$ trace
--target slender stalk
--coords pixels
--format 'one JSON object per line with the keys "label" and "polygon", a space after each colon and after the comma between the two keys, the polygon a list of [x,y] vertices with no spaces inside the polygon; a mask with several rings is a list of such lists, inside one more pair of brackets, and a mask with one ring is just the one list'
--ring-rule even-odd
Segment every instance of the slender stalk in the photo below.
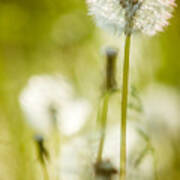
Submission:
{"label": "slender stalk", "polygon": [[102,158],[104,144],[106,132],[107,121],[108,107],[110,94],[108,91],[104,97],[102,112],[101,123],[101,128],[102,132],[101,132],[102,134],[101,135],[99,147],[98,149],[97,162],[101,162]]}
{"label": "slender stalk", "polygon": [[99,147],[97,157],[97,162],[95,163],[99,163],[102,161],[102,157],[104,145],[105,138],[106,134],[107,118],[109,101],[110,97],[116,88],[116,59],[118,54],[118,50],[114,48],[110,47],[109,46],[106,50],[106,82],[106,88],[104,93],[103,100],[102,110],[101,111],[101,106],[99,106],[100,108],[98,112],[97,119],[100,123],[101,131],[102,134],[101,134]]}
{"label": "slender stalk", "polygon": [[125,180],[126,178],[126,132],[127,116],[127,112],[128,96],[129,72],[129,66],[130,56],[130,52],[131,36],[129,35],[126,36],[125,45],[125,53],[124,58],[123,75],[123,79],[122,96],[121,113],[121,135],[120,140],[121,138],[120,153],[120,180]]}
{"label": "slender stalk", "polygon": [[44,180],[49,180],[49,176],[48,171],[47,162],[49,159],[49,153],[46,148],[44,144],[44,140],[45,141],[43,136],[39,135],[36,135],[34,138],[37,150],[37,155],[40,165],[41,165],[44,178]]}
{"label": "slender stalk", "polygon": [[134,168],[140,167],[139,166],[146,156],[150,149],[149,145],[147,145],[144,149],[140,154],[140,155],[136,161],[135,160]]}
{"label": "slender stalk", "polygon": [[154,148],[151,149],[153,158],[154,172],[154,180],[158,180],[159,178],[158,179],[157,165],[157,159],[156,155],[155,150]]}
{"label": "slender stalk", "polygon": [[44,180],[49,180],[49,175],[46,163],[42,163],[42,168],[44,176]]}

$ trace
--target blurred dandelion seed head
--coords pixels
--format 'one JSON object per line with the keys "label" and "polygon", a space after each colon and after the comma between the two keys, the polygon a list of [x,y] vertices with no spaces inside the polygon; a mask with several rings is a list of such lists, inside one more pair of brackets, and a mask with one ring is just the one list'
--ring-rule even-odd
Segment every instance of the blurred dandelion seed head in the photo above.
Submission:
{"label": "blurred dandelion seed head", "polygon": [[[108,159],[110,159],[115,166],[115,167],[119,169],[120,162],[120,158],[116,158],[119,157],[120,157],[120,132],[119,125],[112,127],[107,131],[107,137],[105,141],[104,149],[103,158]],[[128,123],[127,128],[127,156],[129,157],[133,151],[137,148],[139,148],[137,144],[141,144],[141,148],[140,149],[144,147],[144,142],[136,130],[136,125],[133,123]]]}
{"label": "blurred dandelion seed head", "polygon": [[61,152],[59,160],[60,168],[60,175],[61,179],[69,179],[73,180],[86,179],[92,180],[94,175],[94,171],[93,167],[95,160],[96,154],[95,150],[97,149],[93,148],[97,146],[97,139],[95,136],[91,137],[84,136],[80,136],[80,137],[75,138],[62,146]]}
{"label": "blurred dandelion seed head", "polygon": [[149,85],[145,91],[143,98],[143,101],[146,119],[146,125],[148,122],[149,127],[150,127],[154,129],[156,128],[159,132],[158,128],[163,129],[163,127],[167,127],[167,128],[171,133],[175,133],[179,132],[180,127],[179,123],[180,111],[179,113],[180,101],[180,97],[177,92],[173,88],[166,86],[154,83],[154,84]]}
{"label": "blurred dandelion seed head", "polygon": [[[59,160],[60,166],[60,172],[61,179],[71,179],[75,180],[84,179],[90,179],[90,180],[94,179],[95,174],[95,170],[94,168],[96,160],[98,147],[99,147],[99,138],[100,132],[95,132],[92,134],[86,134],[82,136],[79,136],[73,139],[62,146],[61,152]],[[103,162],[109,161],[112,165],[113,168],[118,170],[120,162],[119,163],[120,156],[119,152],[120,150],[120,136],[119,123],[118,125],[109,127],[108,128],[105,141],[103,155]],[[138,132],[137,132],[134,123],[128,123],[127,133],[128,157],[135,153],[133,152],[138,152],[137,149],[141,152],[144,148],[146,144],[143,138],[139,136]],[[134,165],[132,165],[129,158],[128,160],[128,167],[130,173]],[[149,167],[146,166],[143,168],[144,172],[149,171]],[[114,173],[114,178],[118,177],[118,173]],[[138,145],[141,144],[141,146]]]}
{"label": "blurred dandelion seed head", "polygon": [[119,35],[123,33],[130,34],[136,32],[141,32],[149,35],[153,35],[157,32],[163,31],[163,27],[168,25],[168,20],[171,18],[173,9],[175,5],[175,0],[86,0],[89,7],[89,14],[94,16],[96,22],[98,26],[108,30],[114,33]]}
{"label": "blurred dandelion seed head", "polygon": [[55,76],[43,75],[41,76],[35,76],[30,79],[27,85],[22,92],[20,96],[20,103],[30,125],[38,131],[42,133],[47,133],[54,128],[60,129],[61,133],[67,135],[71,135],[79,130],[84,124],[90,111],[90,106],[87,100],[83,99],[73,99],[74,94],[71,85],[61,76]]}

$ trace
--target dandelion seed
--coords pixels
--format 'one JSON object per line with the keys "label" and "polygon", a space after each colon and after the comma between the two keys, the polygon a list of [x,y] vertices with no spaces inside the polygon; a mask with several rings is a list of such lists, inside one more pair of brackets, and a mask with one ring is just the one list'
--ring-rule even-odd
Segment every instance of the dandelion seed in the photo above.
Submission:
{"label": "dandelion seed", "polygon": [[175,0],[87,0],[89,7],[89,14],[94,16],[97,25],[101,27],[119,35],[123,33],[123,32],[127,34],[131,34],[135,32],[141,32],[149,35],[153,35],[157,32],[162,31],[164,27],[168,25],[168,20],[171,18],[173,9],[175,5]]}
{"label": "dandelion seed", "polygon": [[38,132],[44,133],[46,134],[54,128],[58,128],[64,135],[71,135],[79,130],[84,124],[90,111],[90,106],[86,99],[73,99],[74,94],[71,86],[63,77],[59,76],[53,76],[43,75],[41,76],[35,76],[30,79],[27,85],[22,92],[20,96],[20,103],[30,125]]}

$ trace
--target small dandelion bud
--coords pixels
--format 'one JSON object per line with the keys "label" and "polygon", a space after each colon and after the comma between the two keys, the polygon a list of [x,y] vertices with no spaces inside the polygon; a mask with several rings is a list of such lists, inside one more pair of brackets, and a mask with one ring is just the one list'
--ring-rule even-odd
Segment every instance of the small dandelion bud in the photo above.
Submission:
{"label": "small dandelion bud", "polygon": [[101,27],[119,35],[124,32],[126,34],[131,34],[135,32],[141,32],[149,35],[153,35],[157,32],[162,31],[164,26],[168,26],[168,20],[171,18],[173,9],[175,6],[175,0],[87,0],[89,7],[89,14],[94,16],[97,25]]}
{"label": "small dandelion bud", "polygon": [[102,161],[97,163],[94,165],[95,175],[97,179],[107,180],[111,180],[113,175],[117,174],[119,172],[116,169],[110,161],[111,160],[105,160],[107,161]]}
{"label": "small dandelion bud", "polygon": [[43,164],[46,162],[44,161],[49,159],[49,154],[44,145],[44,137],[40,135],[36,135],[34,138],[34,140],[37,146],[38,156],[39,159],[42,164]]}
{"label": "small dandelion bud", "polygon": [[107,64],[106,65],[106,89],[111,91],[112,90],[116,89],[117,84],[116,81],[116,61],[118,53],[118,50],[115,48],[107,47],[109,48],[107,48],[105,53],[106,53]]}

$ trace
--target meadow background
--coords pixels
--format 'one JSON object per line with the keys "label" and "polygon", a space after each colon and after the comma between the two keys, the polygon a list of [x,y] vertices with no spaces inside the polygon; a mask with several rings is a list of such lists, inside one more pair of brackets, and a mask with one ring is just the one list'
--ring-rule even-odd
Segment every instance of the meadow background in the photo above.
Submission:
{"label": "meadow background", "polygon": [[[36,161],[33,153],[34,149],[32,138],[32,132],[25,120],[19,104],[19,95],[30,77],[34,75],[49,74],[61,74],[68,78],[72,83],[78,94],[88,99],[93,104],[97,99],[101,93],[105,61],[102,55],[102,48],[107,45],[113,46],[121,48],[123,37],[113,36],[96,27],[91,17],[87,16],[87,6],[84,0],[16,0],[0,0],[0,180],[40,180],[39,167]],[[174,16],[170,22],[171,25],[167,27],[163,33],[160,33],[153,38],[142,35],[135,34],[133,44],[132,80],[136,87],[140,93],[151,84],[158,84],[171,90],[176,93],[177,105],[180,101],[180,7],[178,6],[174,12]],[[173,155],[168,159],[169,163],[169,168],[161,170],[160,179],[164,179],[171,180],[180,179],[180,133],[176,133],[173,137],[174,151]],[[162,128],[163,133],[162,136],[172,139],[171,133],[167,135],[167,131]],[[122,61],[122,50],[120,48],[118,62],[119,67]],[[175,108],[167,106],[166,112]],[[162,157],[167,157],[165,152]],[[156,100],[156,94],[154,94],[154,100]],[[170,118],[169,123],[174,120]],[[120,77],[120,71],[117,76]],[[167,92],[166,96],[170,95]]]}

